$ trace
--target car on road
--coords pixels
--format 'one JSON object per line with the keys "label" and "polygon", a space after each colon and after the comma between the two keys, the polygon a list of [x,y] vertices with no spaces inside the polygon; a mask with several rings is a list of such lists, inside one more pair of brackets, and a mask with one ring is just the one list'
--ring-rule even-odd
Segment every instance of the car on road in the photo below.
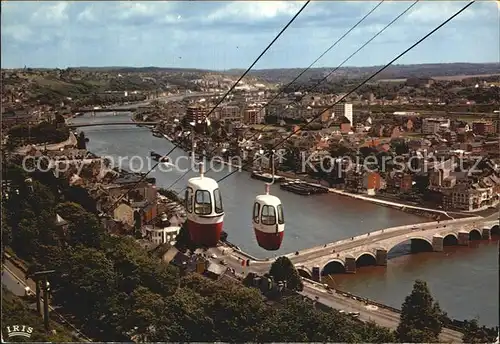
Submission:
{"label": "car on road", "polygon": [[345,310],[341,310],[340,309],[339,313],[343,314],[347,312]]}
{"label": "car on road", "polygon": [[216,254],[212,254],[211,257],[213,259],[217,259],[217,255]]}
{"label": "car on road", "polygon": [[360,312],[349,312],[348,314],[351,316],[356,318],[360,316]]}
{"label": "car on road", "polygon": [[227,264],[225,260],[223,259],[221,260],[220,261],[221,266],[222,265],[226,265]]}

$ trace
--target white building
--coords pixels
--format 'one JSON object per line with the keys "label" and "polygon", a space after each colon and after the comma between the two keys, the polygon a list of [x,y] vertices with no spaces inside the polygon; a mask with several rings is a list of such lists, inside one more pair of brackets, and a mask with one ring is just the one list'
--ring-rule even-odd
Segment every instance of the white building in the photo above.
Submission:
{"label": "white building", "polygon": [[348,119],[351,125],[353,125],[353,105],[349,103],[339,103],[334,106],[333,110],[334,114],[334,118],[338,118],[344,116]]}
{"label": "white building", "polygon": [[168,243],[168,244],[173,245],[175,244],[175,240],[181,228],[182,227],[178,226],[172,225],[174,221],[169,221],[165,213],[162,213],[161,224],[158,226],[144,226],[142,229],[142,233],[143,237],[157,245]]}
{"label": "white building", "polygon": [[150,241],[158,245],[166,243],[173,245],[175,244],[175,239],[179,232],[181,227],[175,226],[162,227],[158,227],[144,226],[143,236]]}
{"label": "white building", "polygon": [[438,132],[442,129],[448,129],[450,126],[450,121],[449,119],[441,118],[424,118],[422,122],[422,133],[425,134],[433,134]]}

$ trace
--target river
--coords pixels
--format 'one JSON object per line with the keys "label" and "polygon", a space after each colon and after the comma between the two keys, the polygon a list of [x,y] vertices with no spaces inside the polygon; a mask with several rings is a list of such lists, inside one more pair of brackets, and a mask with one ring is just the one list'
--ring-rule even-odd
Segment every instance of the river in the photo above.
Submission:
{"label": "river", "polygon": [[[401,255],[390,259],[387,267],[361,267],[356,275],[334,275],[334,284],[341,288],[399,308],[404,299],[411,291],[414,280],[418,278],[427,281],[434,296],[440,303],[441,307],[453,318],[466,319],[477,317],[483,325],[498,326],[498,240],[468,248],[448,248],[442,253],[421,253],[414,255]],[[280,190],[278,186],[273,186],[271,192],[283,201],[286,221],[285,237],[281,250],[271,253],[259,248],[254,237],[251,222],[252,207],[255,196],[264,192],[264,183],[251,179],[247,172],[238,172],[221,182],[221,187],[226,215],[224,225],[229,240],[256,257],[270,257],[327,243],[383,228],[428,221],[424,218],[366,202],[332,194],[304,197]],[[139,158],[130,159],[133,155],[148,159],[150,151],[166,154],[173,146],[167,139],[153,137],[149,129],[132,126],[101,126],[82,128],[89,140],[87,149],[98,155],[113,156],[116,165],[118,157],[130,157],[122,163],[122,167],[132,166],[136,169],[140,168]],[[124,114],[113,116],[99,114],[95,117],[84,116],[73,119],[73,123],[101,123],[130,120],[130,115]],[[171,171],[153,171],[151,176],[156,178],[158,187],[168,187],[184,173],[171,168]],[[188,178],[195,176],[195,172],[191,172],[174,186],[175,191],[182,191]],[[222,167],[220,172],[209,172],[207,176],[218,179],[228,173],[228,167]],[[175,162],[178,157],[187,155],[182,150],[177,149],[169,155]],[[178,161],[178,167],[185,168],[190,165],[187,160]],[[146,163],[142,171],[149,170]]]}

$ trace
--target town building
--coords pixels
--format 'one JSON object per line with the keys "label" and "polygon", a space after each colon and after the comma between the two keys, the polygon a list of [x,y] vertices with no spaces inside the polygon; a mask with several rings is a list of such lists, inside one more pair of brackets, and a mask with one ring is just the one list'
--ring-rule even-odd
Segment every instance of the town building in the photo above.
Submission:
{"label": "town building", "polygon": [[477,184],[459,183],[448,189],[443,190],[443,207],[446,209],[454,209],[468,211],[477,210],[495,204],[498,200],[498,195],[495,194],[492,187],[482,187]]}
{"label": "town building", "polygon": [[243,122],[248,125],[256,124],[260,124],[264,122],[265,114],[262,108],[248,108],[243,111]]}
{"label": "town building", "polygon": [[338,103],[340,104],[336,104],[333,108],[333,111],[335,118],[342,118],[342,116],[346,117],[349,121],[350,124],[353,125],[353,105],[348,103]]}
{"label": "town building", "polygon": [[242,113],[240,107],[235,105],[225,105],[217,109],[213,112],[217,112],[217,116],[216,117],[222,121],[229,122],[241,122],[242,120]]}
{"label": "town building", "polygon": [[483,135],[493,134],[497,131],[496,130],[495,124],[491,121],[476,121],[472,123],[472,130],[474,134]]}
{"label": "town building", "polygon": [[383,184],[383,180],[378,172],[365,172],[363,176],[363,189],[367,190],[368,194],[375,194],[376,191],[382,188]]}
{"label": "town building", "polygon": [[199,105],[193,105],[188,107],[187,106],[185,118],[188,123],[191,122],[195,122],[200,121],[205,119],[205,117],[208,113],[208,109]]}
{"label": "town building", "polygon": [[391,172],[386,180],[386,191],[394,193],[399,193],[411,191],[413,184],[413,179],[412,175],[408,173],[398,172]]}
{"label": "town building", "polygon": [[450,121],[449,119],[441,118],[424,118],[422,122],[422,133],[425,134],[434,134],[444,129],[449,129],[450,125]]}
{"label": "town building", "polygon": [[181,227],[177,226],[158,227],[154,226],[143,226],[143,237],[144,237],[155,244],[167,244],[174,245],[176,237],[179,233]]}

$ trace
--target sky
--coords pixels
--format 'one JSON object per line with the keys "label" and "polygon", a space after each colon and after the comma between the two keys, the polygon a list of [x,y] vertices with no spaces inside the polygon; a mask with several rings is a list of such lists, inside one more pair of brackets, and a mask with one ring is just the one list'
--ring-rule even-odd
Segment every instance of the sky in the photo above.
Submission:
{"label": "sky", "polygon": [[[1,1],[1,68],[39,67],[60,68],[84,66],[147,66],[225,70],[233,68],[247,68],[302,6],[305,1],[152,1],[142,2],[122,1],[67,2],[45,1],[41,2]],[[312,1],[295,21],[256,65],[254,69],[307,67],[311,63],[378,3],[370,1]],[[478,1],[396,63],[403,64],[463,62],[500,62],[500,1]],[[468,2],[427,0],[418,2],[412,9],[345,64],[345,66],[369,66],[387,63],[466,4]],[[408,7],[413,2],[385,0],[380,7],[317,63],[314,67],[335,67]]]}

